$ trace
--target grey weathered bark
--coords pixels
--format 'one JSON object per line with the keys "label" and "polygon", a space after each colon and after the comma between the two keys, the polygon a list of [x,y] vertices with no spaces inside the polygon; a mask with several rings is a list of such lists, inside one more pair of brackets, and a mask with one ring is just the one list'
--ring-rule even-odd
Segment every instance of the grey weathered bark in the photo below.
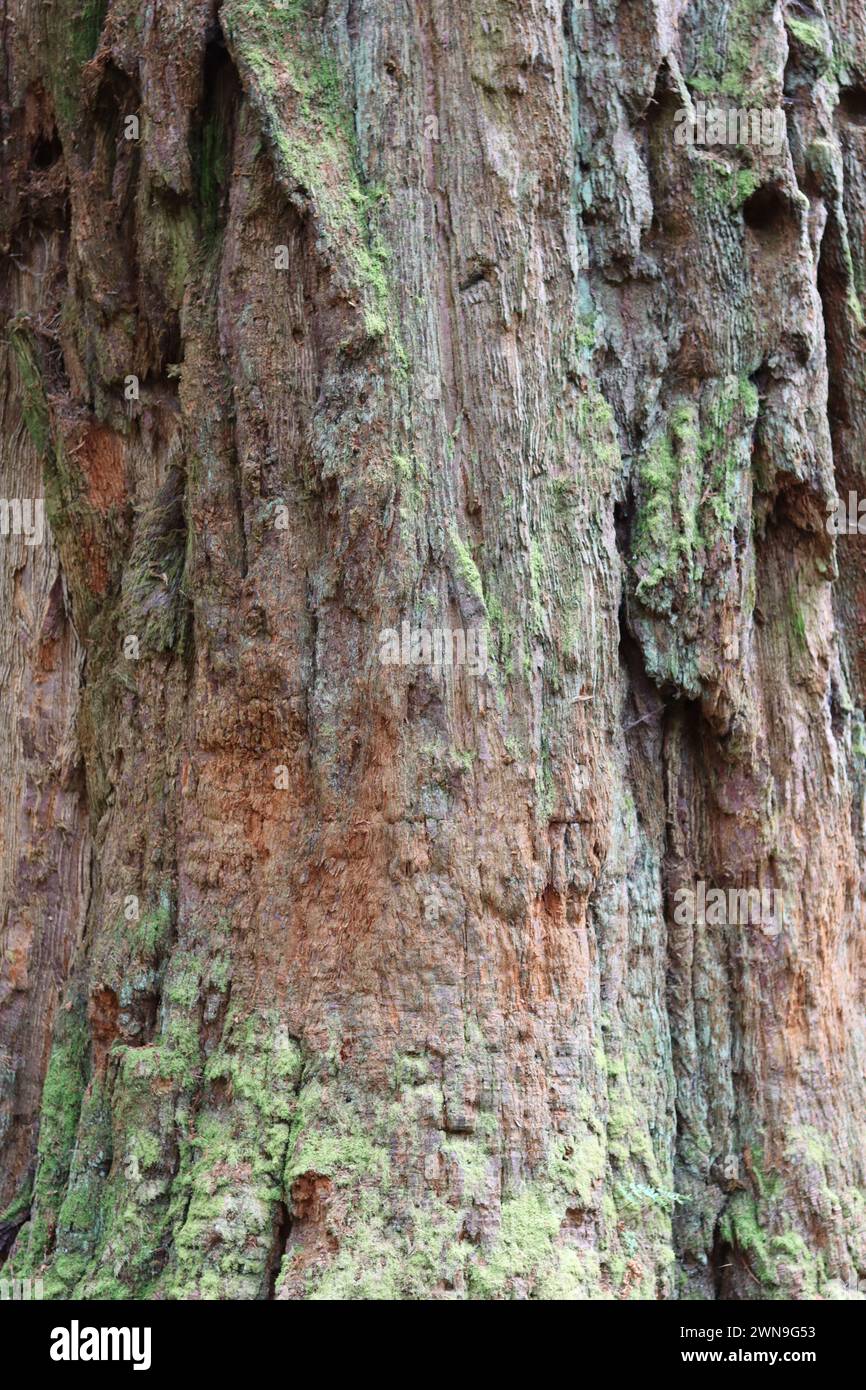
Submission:
{"label": "grey weathered bark", "polygon": [[[865,489],[866,12],[862,5],[648,0],[168,0],[141,8],[127,0],[5,0],[2,88],[3,495],[47,500],[45,543],[2,540],[2,751],[12,792],[2,838],[0,1242],[15,1273],[42,1273],[51,1297],[800,1298],[855,1296],[866,1271],[863,1116],[864,574],[862,537],[827,532],[835,496]],[[678,144],[680,113],[698,102],[787,113],[782,143]],[[408,623],[485,640],[488,666],[384,663],[382,633]],[[676,906],[697,886],[784,894],[784,924],[684,921]]]}

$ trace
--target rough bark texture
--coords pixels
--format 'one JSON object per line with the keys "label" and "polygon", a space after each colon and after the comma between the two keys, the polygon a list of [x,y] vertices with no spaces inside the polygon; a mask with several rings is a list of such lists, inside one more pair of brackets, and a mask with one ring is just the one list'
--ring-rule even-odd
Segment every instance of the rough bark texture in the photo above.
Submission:
{"label": "rough bark texture", "polygon": [[[864,539],[828,535],[824,517],[838,494],[866,490],[866,6],[859,0],[785,6],[759,0],[189,0],[3,0],[1,306],[3,496],[47,499],[46,542],[1,541],[4,808],[0,849],[0,1243],[8,1272],[42,1274],[50,1296],[193,1298],[855,1298],[866,1269],[864,1181],[864,817],[866,788]],[[675,113],[699,96],[787,111],[782,149],[677,147]],[[487,632],[487,673],[381,664],[379,634],[404,622]],[[675,923],[674,894],[697,883],[785,891],[784,930]]]}

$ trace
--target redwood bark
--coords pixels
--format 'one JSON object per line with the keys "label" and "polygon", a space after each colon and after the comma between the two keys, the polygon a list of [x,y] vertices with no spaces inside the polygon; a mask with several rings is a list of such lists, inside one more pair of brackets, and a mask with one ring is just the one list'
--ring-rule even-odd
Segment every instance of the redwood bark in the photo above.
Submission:
{"label": "redwood bark", "polygon": [[[2,11],[0,266],[3,497],[46,500],[44,542],[0,541],[2,751],[9,789],[0,842],[0,1247],[8,1272],[42,1275],[51,1298],[857,1298],[866,1288],[864,1098],[864,820],[866,789],[864,538],[827,529],[836,498],[866,493],[866,10],[860,0],[790,7],[764,0],[288,0],[6,1]],[[698,103],[786,113],[780,146],[678,144],[678,115]],[[382,661],[386,636],[403,626],[468,634],[487,662]],[[785,917],[746,923],[676,910],[696,888],[779,894]]]}

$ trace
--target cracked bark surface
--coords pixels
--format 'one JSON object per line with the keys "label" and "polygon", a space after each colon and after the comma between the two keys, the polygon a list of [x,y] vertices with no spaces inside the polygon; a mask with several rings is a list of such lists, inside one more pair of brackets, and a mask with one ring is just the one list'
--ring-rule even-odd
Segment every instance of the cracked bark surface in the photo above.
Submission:
{"label": "cracked bark surface", "polygon": [[[861,1298],[866,1271],[864,1020],[864,538],[826,530],[835,498],[866,489],[866,8],[861,4],[573,0],[168,0],[143,9],[127,0],[4,0],[0,222],[3,496],[47,499],[44,545],[3,537],[0,736],[8,785],[0,843],[0,1257],[58,1298]],[[678,146],[676,112],[700,99],[786,112],[781,149]],[[404,622],[486,631],[486,674],[380,664],[379,634]],[[784,929],[677,923],[676,893],[697,883],[784,892]]]}

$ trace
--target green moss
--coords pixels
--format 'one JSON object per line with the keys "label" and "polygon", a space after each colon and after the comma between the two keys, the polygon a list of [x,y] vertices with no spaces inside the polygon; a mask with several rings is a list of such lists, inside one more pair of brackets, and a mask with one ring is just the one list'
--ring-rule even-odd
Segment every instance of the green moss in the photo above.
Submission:
{"label": "green moss", "polygon": [[95,55],[108,6],[108,0],[59,0],[47,8],[45,25],[47,66],[57,114],[63,126],[69,127],[77,118],[81,101],[80,69]]}
{"label": "green moss", "polygon": [[[154,1047],[116,1049],[120,1072],[114,1118],[115,1178],[105,1204],[108,1216],[99,1255],[82,1286],[90,1296],[98,1296],[98,1264],[109,1264],[127,1291],[141,1297],[147,1289],[172,1297],[257,1298],[265,1295],[282,1174],[301,1063],[300,1049],[274,1014],[228,1015],[219,1044],[205,1061],[201,1061],[195,1029],[179,1030],[189,983],[200,969],[190,952],[172,964],[172,976],[166,987],[169,1016]],[[154,1257],[161,1243],[171,1245],[171,1258],[164,1269]],[[177,1171],[169,1183],[164,1172],[175,1150]],[[195,1112],[187,1109],[196,1095]]]}
{"label": "green moss", "polygon": [[758,1146],[753,1146],[751,1153],[751,1170],[754,1183],[762,1200],[772,1201],[782,1196],[783,1188],[781,1176],[774,1170],[767,1171],[764,1160],[763,1150]]}
{"label": "green moss", "polygon": [[[290,1245],[283,1262],[280,1279],[297,1278],[298,1263],[306,1273],[306,1296],[313,1300],[424,1298],[436,1287],[455,1286],[472,1248],[458,1240],[462,1212],[426,1189],[422,1197],[408,1197],[406,1191],[393,1183],[390,1152],[395,1145],[404,1149],[420,1131],[413,1120],[443,1107],[442,1088],[424,1079],[425,1069],[411,1058],[410,1074],[405,1088],[398,1090],[392,1103],[377,1102],[332,1080],[311,1080],[302,1087],[293,1119],[285,1169],[286,1193],[291,1197],[297,1182],[309,1174],[328,1181],[333,1192],[328,1209],[351,1214],[333,1227],[335,1251],[312,1262]],[[482,1139],[454,1136],[443,1141],[439,1158],[459,1172],[465,1201],[471,1202],[485,1190],[485,1147]],[[420,1149],[409,1154],[410,1163],[422,1164]],[[397,1071],[403,1076],[406,1062],[403,1058]]]}
{"label": "green moss", "polygon": [[172,923],[172,908],[169,894],[165,891],[160,894],[159,904],[155,910],[144,914],[137,923],[129,924],[123,921],[119,929],[121,936],[128,936],[132,951],[138,960],[151,964],[157,961],[164,951],[170,938]]}
{"label": "green moss", "polygon": [[207,976],[207,984],[221,993],[226,993],[233,973],[231,958],[227,956],[216,956],[210,961]]}
{"label": "green moss", "polygon": [[481,1201],[487,1193],[490,1181],[492,1156],[487,1145],[481,1140],[471,1135],[449,1136],[443,1141],[440,1152],[454,1162],[460,1173],[463,1198],[470,1202]]}
{"label": "green moss", "polygon": [[766,73],[772,67],[764,54],[773,6],[772,0],[736,0],[727,15],[723,42],[719,42],[718,35],[709,31],[705,34],[695,69],[687,80],[692,90],[705,95],[720,93],[759,105],[765,93]]}
{"label": "green moss", "polygon": [[731,1246],[744,1254],[753,1273],[760,1283],[772,1289],[777,1285],[776,1265],[771,1255],[767,1237],[760,1225],[757,1206],[754,1197],[748,1192],[738,1191],[731,1196],[720,1221],[720,1232],[724,1240]]}
{"label": "green moss", "polygon": [[509,758],[513,761],[519,763],[526,761],[528,757],[528,751],[522,740],[517,735],[509,735],[505,740],[505,748]]}
{"label": "green moss", "polygon": [[552,819],[555,806],[556,794],[556,787],[554,779],[549,747],[547,740],[543,737],[541,752],[536,775],[536,816],[539,825],[544,826],[548,825]]}
{"label": "green moss", "polygon": [[832,1156],[825,1137],[812,1126],[797,1126],[792,1129],[785,1156],[790,1160],[795,1161],[804,1159],[824,1172],[830,1164]]}
{"label": "green moss", "polygon": [[804,1240],[795,1230],[772,1235],[772,1227],[779,1219],[783,1210],[785,1192],[780,1173],[766,1169],[760,1144],[751,1147],[750,1175],[755,1188],[754,1193],[742,1189],[731,1196],[723,1213],[720,1226],[722,1238],[744,1255],[753,1274],[766,1289],[769,1297],[780,1296],[781,1287],[801,1286],[798,1296],[802,1296],[805,1287],[817,1290],[817,1265]]}
{"label": "green moss", "polygon": [[[423,1140],[416,1149],[414,1116],[442,1112],[444,1094],[419,1056],[400,1060],[394,1075],[394,1103],[378,1104],[331,1078],[306,1082],[299,1093],[286,1160],[286,1191],[306,1202],[310,1184],[295,1185],[312,1175],[329,1183],[322,1211],[323,1234],[334,1239],[331,1253],[289,1245],[277,1283],[303,1281],[306,1298],[318,1300],[429,1298],[433,1292],[443,1297],[568,1299],[599,1296],[603,1280],[598,1253],[573,1247],[569,1214],[602,1203],[606,1156],[602,1131],[590,1094],[577,1107],[583,1119],[573,1135],[559,1135],[549,1149],[543,1175],[502,1198],[497,1228],[477,1244],[464,1238],[466,1208],[476,1204],[486,1209],[493,1203],[501,1170],[495,1117],[480,1115],[476,1134],[444,1135],[435,1151]],[[666,1190],[634,1187],[629,1211],[612,1206],[605,1218],[612,1242],[623,1243],[632,1262],[628,1271],[630,1296],[652,1297],[662,1257],[645,1259],[649,1249],[670,1250],[670,1210],[680,1196]],[[396,1145],[409,1168],[425,1174],[423,1188],[394,1186],[390,1156]],[[447,1176],[448,1198],[440,1197],[438,1184]],[[638,1277],[636,1256],[645,1260]]]}
{"label": "green moss", "polygon": [[394,474],[400,491],[401,515],[402,521],[414,527],[419,512],[424,508],[429,480],[429,470],[425,462],[414,455],[410,456],[394,453],[393,458]]}
{"label": "green moss", "polygon": [[254,1105],[233,1106],[230,1114],[210,1107],[200,1116],[180,1180],[188,1203],[174,1240],[174,1260],[165,1284],[174,1297],[188,1297],[192,1291],[205,1298],[261,1298],[265,1292],[276,1206],[280,1196],[279,1172],[288,1134],[288,1124]]}
{"label": "green moss", "polygon": [[25,318],[20,316],[10,320],[7,325],[7,334],[14,355],[22,390],[22,412],[26,429],[40,457],[47,453],[50,442],[50,426],[48,409],[37,352],[35,338]]}
{"label": "green moss", "polygon": [[846,304],[857,328],[862,329],[866,324],[866,318],[856,289],[853,285],[849,287],[846,297]]}
{"label": "green moss", "polygon": [[30,1213],[33,1197],[32,1183],[28,1180],[5,1209],[0,1214],[0,1225],[21,1225],[24,1218]]}
{"label": "green moss", "polygon": [[518,1277],[536,1276],[554,1259],[554,1240],[560,1229],[560,1218],[543,1194],[536,1190],[530,1189],[502,1203],[499,1235],[487,1258],[471,1268],[470,1287],[473,1293],[483,1298],[492,1298],[506,1293],[510,1281]]}
{"label": "green moss", "polygon": [[[313,1301],[424,1299],[434,1287],[454,1287],[467,1257],[467,1247],[458,1241],[459,1214],[436,1198],[411,1204],[398,1230],[389,1224],[379,1191],[362,1189],[353,1210],[353,1220],[326,1269],[309,1271],[307,1296]],[[293,1256],[291,1251],[283,1262],[283,1274],[290,1272]]]}
{"label": "green moss", "polygon": [[480,573],[468,547],[459,535],[455,526],[452,523],[449,534],[456,561],[457,570],[462,580],[471,593],[484,604],[484,589]]}
{"label": "green moss", "polygon": [[506,611],[500,598],[495,592],[487,592],[486,603],[489,623],[488,638],[488,656],[492,658],[494,679],[510,680],[514,673],[514,659],[517,640],[517,627],[510,613]]}
{"label": "green moss", "polygon": [[734,182],[735,190],[733,200],[735,207],[741,207],[762,183],[760,177],[753,169],[737,170]]}
{"label": "green moss", "polygon": [[195,955],[180,953],[172,960],[171,972],[165,993],[167,999],[173,1004],[179,1005],[183,1010],[192,1010],[199,998],[202,970],[201,962]]}
{"label": "green moss", "polygon": [[401,484],[407,484],[414,478],[414,468],[412,459],[400,454],[394,454],[393,459],[396,474]]}
{"label": "green moss", "polygon": [[798,1232],[788,1232],[781,1235],[772,1236],[769,1243],[771,1252],[776,1255],[798,1261],[809,1255],[808,1248],[804,1239]]}
{"label": "green moss", "polygon": [[52,1251],[58,1218],[66,1189],[89,1068],[89,1043],[82,1002],[69,1009],[61,1008],[56,1022],[54,1039],[42,1093],[36,1172],[33,1190],[31,1219],[25,1235],[22,1231],[12,1268],[15,1274],[34,1273]]}
{"label": "green moss", "polygon": [[576,405],[576,428],[583,450],[587,455],[593,476],[607,479],[614,474],[620,465],[621,459],[614,416],[610,405],[594,384],[590,384],[585,394],[581,396]]}
{"label": "green moss", "polygon": [[533,537],[530,541],[530,607],[532,627],[536,634],[541,634],[545,628],[546,603],[545,565],[543,551],[537,540]]}
{"label": "green moss", "polygon": [[285,1173],[285,1184],[288,1189],[298,1176],[310,1172],[333,1178],[338,1184],[346,1185],[361,1177],[371,1177],[382,1183],[389,1175],[390,1165],[387,1149],[373,1142],[368,1130],[352,1104],[337,1100],[328,1095],[318,1083],[312,1083],[302,1091],[292,1129]]}
{"label": "green moss", "polygon": [[405,1088],[411,1088],[426,1084],[431,1079],[431,1068],[429,1058],[423,1054],[410,1054],[398,1052],[394,1057],[392,1076],[392,1088],[398,1093]]}
{"label": "green moss", "polygon": [[55,1257],[45,1284],[50,1296],[57,1296],[60,1289],[71,1290],[84,1273],[102,1238],[108,1211],[103,1202],[106,1179],[111,1167],[113,1152],[110,1101],[103,1082],[94,1077],[83,1095],[68,1182],[57,1220]]}
{"label": "green moss", "polygon": [[18,315],[8,322],[7,331],[21,385],[22,414],[28,433],[42,458],[46,512],[53,534],[60,544],[68,582],[73,595],[76,616],[83,632],[90,614],[98,610],[100,599],[92,591],[84,553],[88,548],[81,538],[89,535],[95,549],[99,546],[94,515],[82,483],[81,474],[74,462],[67,459],[61,444],[52,431],[38,343],[26,315]]}
{"label": "green moss", "polygon": [[365,331],[373,338],[389,333],[399,361],[401,355],[388,282],[389,253],[375,225],[375,214],[384,190],[362,185],[351,118],[344,102],[340,74],[332,58],[322,52],[301,10],[277,10],[259,0],[227,0],[220,15],[242,65],[247,67],[253,80],[253,94],[276,158],[278,171],[292,194],[299,192],[313,199],[323,234],[348,268],[352,279],[364,296]]}
{"label": "green moss", "polygon": [[808,649],[806,619],[800,604],[799,595],[794,587],[789,591],[789,609],[791,628],[797,647],[804,652]]}
{"label": "green moss", "polygon": [[636,588],[637,597],[646,602],[654,590],[675,577],[682,563],[691,568],[695,548],[699,540],[697,516],[698,500],[695,487],[689,489],[684,486],[684,475],[696,473],[698,437],[697,427],[698,413],[694,405],[678,407],[669,419],[667,432],[657,437],[650,445],[640,464],[640,499],[635,532],[636,538],[635,559],[641,575]]}
{"label": "green moss", "polygon": [[578,355],[590,350],[595,346],[597,334],[597,324],[594,316],[590,319],[582,320],[575,328],[574,337],[575,347]]}
{"label": "green moss", "polygon": [[729,547],[746,498],[744,487],[751,456],[751,434],[758,411],[758,393],[748,378],[731,376],[711,385],[700,403],[682,402],[671,410],[664,430],[651,442],[639,465],[638,509],[634,534],[633,563],[637,574],[636,595],[647,607],[660,614],[669,613],[678,590],[697,591],[704,575],[705,556],[721,539]]}
{"label": "green moss", "polygon": [[857,47],[851,38],[833,33],[832,37],[833,53],[831,64],[831,70],[835,79],[840,87],[847,86],[860,79],[860,65]]}
{"label": "green moss", "polygon": [[182,651],[189,624],[189,611],[185,586],[185,579],[189,554],[189,538],[183,514],[182,498],[177,494],[181,483],[173,481],[151,499],[138,513],[130,557],[124,568],[117,621],[120,637],[130,634],[138,636],[140,653],[166,651],[177,647]]}
{"label": "green moss", "polygon": [[824,53],[826,46],[825,30],[819,23],[794,16],[785,12],[784,19],[785,26],[789,32],[803,46]]}
{"label": "green moss", "polygon": [[696,171],[693,184],[695,201],[698,208],[706,211],[715,219],[721,214],[735,214],[762,183],[758,173],[750,168],[735,170],[716,160],[704,162]]}
{"label": "green moss", "polygon": [[[265,1296],[280,1205],[307,1201],[308,1173],[326,1181],[321,1247],[289,1245],[279,1278],[304,1281],[310,1299],[474,1297],[562,1299],[598,1296],[603,1283],[599,1255],[574,1247],[574,1208],[593,1210],[608,1228],[609,1264],[631,1297],[653,1297],[676,1195],[658,1178],[642,1182],[654,1159],[644,1120],[626,1088],[627,1069],[612,1066],[608,1135],[620,1140],[635,1166],[622,1176],[619,1204],[603,1206],[606,1159],[604,1128],[594,1096],[581,1096],[573,1131],[553,1141],[537,1179],[503,1197],[499,1222],[466,1223],[473,1206],[493,1214],[503,1166],[496,1115],[484,1109],[474,1134],[441,1134],[433,1144],[429,1119],[451,1110],[445,1098],[464,1084],[434,1080],[430,1059],[414,1052],[396,1058],[385,1097],[354,1088],[340,1068],[339,1049],[315,1077],[277,1015],[228,1013],[219,1042],[208,1041],[191,1007],[214,968],[204,955],[204,933],[191,934],[166,967],[159,1032],[147,1047],[113,1047],[106,1075],[116,1078],[112,1093],[94,1084],[83,1106],[50,1278],[54,1292],[90,1297],[257,1298]],[[484,1036],[469,1022],[465,1034],[467,1056],[480,1065],[486,1055]],[[417,1184],[394,1183],[394,1153],[418,1178]]]}
{"label": "green moss", "polygon": [[229,132],[223,113],[218,104],[205,117],[200,134],[196,160],[198,183],[198,197],[201,210],[202,234],[205,244],[209,246],[213,244],[219,230],[221,202],[228,178]]}
{"label": "green moss", "polygon": [[467,1272],[469,1296],[487,1300],[527,1295],[544,1300],[570,1300],[589,1296],[598,1289],[599,1276],[598,1259],[594,1252],[581,1253],[559,1242],[563,1211],[545,1190],[535,1184],[515,1196],[503,1200],[498,1234],[490,1249],[469,1265]]}
{"label": "green moss", "polygon": [[576,1196],[583,1205],[588,1206],[592,1200],[594,1187],[604,1176],[606,1155],[601,1137],[589,1131],[583,1137],[567,1138],[559,1135],[552,1142],[548,1157],[548,1175],[552,1183],[561,1187],[570,1194]]}

